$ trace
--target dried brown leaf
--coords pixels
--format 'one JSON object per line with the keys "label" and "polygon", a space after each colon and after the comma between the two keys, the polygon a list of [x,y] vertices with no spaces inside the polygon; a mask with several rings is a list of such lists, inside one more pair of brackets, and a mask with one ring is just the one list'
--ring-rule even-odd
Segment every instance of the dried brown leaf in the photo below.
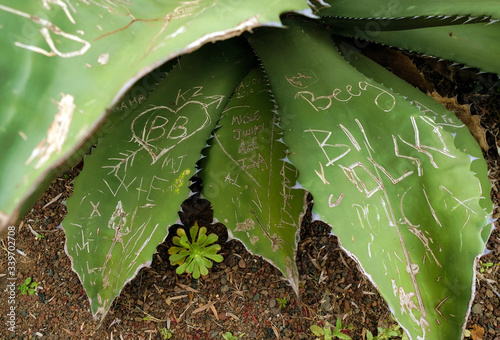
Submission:
{"label": "dried brown leaf", "polygon": [[470,331],[472,340],[482,340],[485,332],[484,328],[478,325],[473,325],[471,330]]}
{"label": "dried brown leaf", "polygon": [[212,307],[215,304],[212,302],[210,302],[196,309],[191,313],[194,314],[195,314],[203,311],[207,309]]}
{"label": "dried brown leaf", "polygon": [[235,320],[238,321],[240,320],[240,318],[234,314],[230,312],[226,312],[226,315],[229,316]]}
{"label": "dried brown leaf", "polygon": [[212,311],[217,321],[218,320],[219,322],[219,317],[216,309],[213,303],[210,307],[210,308]]}
{"label": "dried brown leaf", "polygon": [[45,209],[46,208],[58,200],[62,195],[62,193],[60,193],[50,201],[44,206],[43,207],[42,209]]}
{"label": "dried brown leaf", "polygon": [[189,292],[198,293],[199,293],[199,291],[189,286],[181,284],[182,283],[177,283],[177,287],[178,286],[183,289]]}
{"label": "dried brown leaf", "polygon": [[460,120],[466,125],[473,136],[480,146],[483,151],[487,151],[489,149],[488,144],[486,138],[486,131],[480,124],[481,120],[480,116],[476,115],[471,115],[470,109],[470,105],[463,105],[458,103],[456,97],[452,98],[443,97],[436,92],[431,93],[431,95],[436,101],[444,105],[447,110],[453,111]]}

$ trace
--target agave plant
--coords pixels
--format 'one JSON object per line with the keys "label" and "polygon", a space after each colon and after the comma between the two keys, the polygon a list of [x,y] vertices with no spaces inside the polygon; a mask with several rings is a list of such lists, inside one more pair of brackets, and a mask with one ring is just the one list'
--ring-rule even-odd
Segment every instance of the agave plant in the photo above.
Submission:
{"label": "agave plant", "polygon": [[78,160],[98,141],[75,184],[74,194],[67,202],[68,214],[63,223],[67,253],[89,298],[93,316],[103,318],[125,284],[150,263],[156,248],[167,236],[183,200],[190,196],[189,179],[196,174],[204,181],[201,194],[212,202],[215,218],[227,226],[230,237],[240,240],[248,250],[278,267],[297,294],[299,279],[295,259],[300,225],[308,192],[314,196],[314,216],[330,224],[343,246],[385,298],[396,319],[411,339],[458,339],[462,335],[474,290],[474,266],[490,233],[490,185],[481,151],[465,126],[437,102],[360,54],[359,49],[369,40],[451,60],[500,75],[499,49],[500,27],[500,5],[490,0],[467,1],[351,0],[307,3],[303,0],[247,1],[202,0],[134,3],[128,1],[44,0],[40,3],[8,0],[1,3],[0,70],[4,80],[1,94],[0,161],[0,227],[4,231],[26,211],[56,172]]}

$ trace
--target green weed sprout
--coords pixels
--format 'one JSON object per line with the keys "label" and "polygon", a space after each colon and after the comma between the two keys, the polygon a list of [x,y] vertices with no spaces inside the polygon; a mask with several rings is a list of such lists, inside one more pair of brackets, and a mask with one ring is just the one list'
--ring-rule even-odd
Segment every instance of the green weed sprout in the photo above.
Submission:
{"label": "green weed sprout", "polygon": [[160,333],[163,338],[164,339],[168,339],[172,338],[172,332],[168,329],[164,327],[158,330],[160,330]]}
{"label": "green weed sprout", "polygon": [[397,337],[402,339],[403,340],[408,340],[408,337],[404,332],[399,325],[394,325],[394,326],[386,328],[377,327],[378,331],[378,335],[377,336],[373,336],[373,334],[368,330],[367,329],[366,339],[369,340],[384,340],[389,339],[393,337]]}
{"label": "green weed sprout", "polygon": [[480,269],[480,273],[484,273],[487,270],[494,266],[495,264],[491,262],[486,263],[480,262],[481,267]]}
{"label": "green weed sprout", "polygon": [[38,283],[34,281],[32,283],[32,281],[31,277],[28,277],[23,284],[21,284],[18,288],[20,291],[22,295],[27,295],[25,294],[29,293],[29,295],[33,295],[35,293],[37,286],[38,288]]}
{"label": "green weed sprout", "polygon": [[224,340],[237,340],[243,336],[244,334],[244,333],[239,335],[239,336],[234,335],[230,332],[229,331],[222,335],[222,336]]}
{"label": "green weed sprout", "polygon": [[279,306],[280,309],[285,308],[288,302],[287,298],[285,297],[283,298],[276,298],[277,302],[278,302]]}
{"label": "green weed sprout", "polygon": [[203,227],[199,228],[197,222],[190,229],[190,238],[189,240],[183,228],[177,228],[177,236],[173,237],[174,246],[170,247],[168,251],[170,255],[169,259],[171,264],[180,266],[176,270],[177,275],[185,272],[192,273],[194,279],[198,279],[202,275],[207,275],[208,269],[212,267],[213,261],[222,262],[223,257],[216,253],[222,248],[217,244],[211,244],[218,240],[218,236],[214,234],[206,235],[207,228]]}
{"label": "green weed sprout", "polygon": [[325,340],[333,340],[335,336],[335,338],[346,340],[351,340],[351,337],[343,333],[342,332],[343,326],[342,328],[341,320],[339,317],[336,322],[336,326],[333,330],[330,326],[332,325],[327,322],[323,328],[317,325],[312,325],[310,328],[311,332],[315,335],[319,337],[321,337]]}

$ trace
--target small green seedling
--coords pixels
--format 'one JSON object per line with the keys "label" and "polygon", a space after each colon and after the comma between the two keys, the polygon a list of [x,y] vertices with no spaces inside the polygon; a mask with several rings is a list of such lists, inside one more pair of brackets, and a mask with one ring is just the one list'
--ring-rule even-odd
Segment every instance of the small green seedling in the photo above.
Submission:
{"label": "small green seedling", "polygon": [[480,269],[480,273],[484,273],[487,270],[494,266],[495,266],[495,264],[491,262],[486,263],[480,262],[481,267]]}
{"label": "small green seedling", "polygon": [[323,337],[324,340],[332,340],[336,338],[346,340],[351,340],[351,337],[343,333],[342,330],[344,328],[341,323],[341,319],[339,317],[336,322],[336,325],[334,329],[331,328],[331,323],[330,325],[327,321],[324,327],[322,328],[316,325],[312,325],[310,328],[311,332],[318,337]]}
{"label": "small green seedling", "polygon": [[171,339],[173,335],[171,331],[165,327],[159,329],[160,333],[164,340],[165,339]]}
{"label": "small green seedling", "polygon": [[279,305],[279,308],[282,309],[286,307],[288,303],[288,301],[286,297],[282,298],[276,298],[277,301]]}
{"label": "small green seedling", "polygon": [[238,336],[234,335],[230,332],[226,332],[226,333],[222,335],[223,339],[226,340],[237,340],[242,337],[245,333],[243,333]]}
{"label": "small green seedling", "polygon": [[332,340],[333,338],[332,331],[330,327],[330,324],[327,322],[323,328],[317,325],[312,325],[310,328],[311,332],[318,337],[323,337],[324,340]]}
{"label": "small green seedling", "polygon": [[406,334],[401,328],[398,324],[393,325],[393,326],[386,328],[377,327],[378,331],[378,332],[377,336],[373,336],[373,334],[368,330],[367,329],[366,338],[368,340],[384,340],[389,339],[393,337],[397,337],[402,339],[403,340],[408,340],[408,336]]}
{"label": "small green seedling", "polygon": [[202,275],[208,275],[208,268],[212,267],[213,261],[222,262],[223,257],[216,253],[222,248],[217,244],[211,244],[218,240],[218,236],[214,234],[206,235],[207,230],[205,227],[199,228],[197,222],[190,229],[190,238],[189,240],[183,228],[177,228],[177,236],[173,237],[174,246],[170,247],[168,251],[170,255],[169,259],[171,264],[180,266],[176,270],[177,275],[185,272],[192,273],[194,279],[198,279]]}
{"label": "small green seedling", "polygon": [[32,295],[35,293],[37,286],[38,288],[38,283],[34,281],[32,281],[31,277],[28,277],[23,284],[21,284],[18,288],[23,296],[27,294]]}

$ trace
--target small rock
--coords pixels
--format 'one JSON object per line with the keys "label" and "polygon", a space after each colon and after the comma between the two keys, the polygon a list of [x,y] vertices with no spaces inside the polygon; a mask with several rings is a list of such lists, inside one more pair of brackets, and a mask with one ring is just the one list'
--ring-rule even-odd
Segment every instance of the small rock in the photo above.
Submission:
{"label": "small rock", "polygon": [[486,294],[488,298],[492,298],[494,296],[492,291],[489,289],[487,291],[486,289]]}
{"label": "small rock", "polygon": [[256,293],[253,298],[253,301],[258,301],[260,298],[260,293]]}
{"label": "small rock", "polygon": [[54,270],[51,268],[49,271],[49,274],[52,278],[54,275]]}
{"label": "small rock", "polygon": [[321,302],[320,308],[326,312],[330,310],[332,308],[331,303],[330,297],[328,296],[326,296]]}
{"label": "small rock", "polygon": [[246,264],[244,260],[242,259],[240,259],[238,263],[238,266],[243,269],[246,267]]}
{"label": "small rock", "polygon": [[266,332],[267,332],[266,338],[272,338],[274,334],[273,329],[271,328],[266,328]]}
{"label": "small rock", "polygon": [[475,314],[482,314],[483,310],[483,306],[478,303],[477,303],[473,305],[472,309],[472,313]]}
{"label": "small rock", "polygon": [[227,264],[229,267],[233,267],[235,266],[237,261],[235,256],[230,256],[227,260]]}
{"label": "small rock", "polygon": [[229,286],[227,285],[223,285],[222,287],[221,285],[220,291],[223,292],[227,292],[229,290]]}
{"label": "small rock", "polygon": [[269,305],[270,308],[274,308],[276,305],[276,298],[275,300],[274,298],[270,300]]}

